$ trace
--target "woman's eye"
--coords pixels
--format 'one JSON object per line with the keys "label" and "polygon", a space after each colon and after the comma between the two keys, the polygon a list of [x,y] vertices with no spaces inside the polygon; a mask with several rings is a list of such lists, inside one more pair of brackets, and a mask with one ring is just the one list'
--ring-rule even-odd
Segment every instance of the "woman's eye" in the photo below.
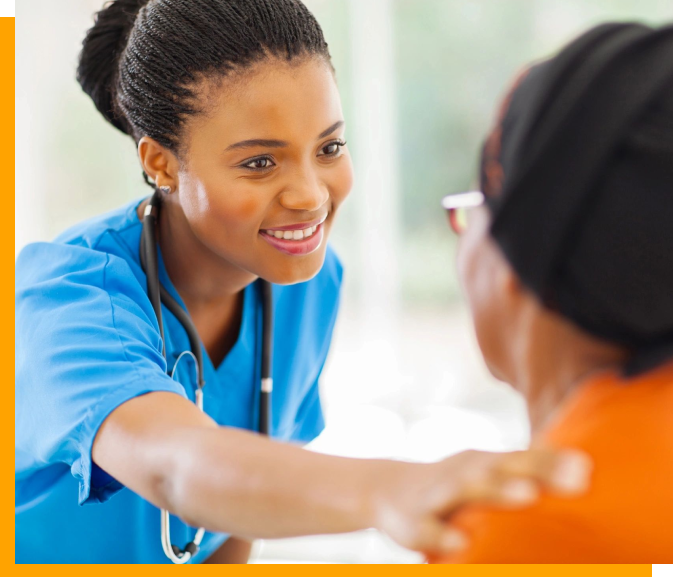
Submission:
{"label": "woman's eye", "polygon": [[335,141],[328,144],[322,148],[320,156],[335,156],[339,153],[341,149],[346,143],[342,141]]}
{"label": "woman's eye", "polygon": [[274,165],[270,158],[265,157],[261,157],[253,159],[242,165],[243,167],[248,168],[254,170],[264,170],[270,168]]}

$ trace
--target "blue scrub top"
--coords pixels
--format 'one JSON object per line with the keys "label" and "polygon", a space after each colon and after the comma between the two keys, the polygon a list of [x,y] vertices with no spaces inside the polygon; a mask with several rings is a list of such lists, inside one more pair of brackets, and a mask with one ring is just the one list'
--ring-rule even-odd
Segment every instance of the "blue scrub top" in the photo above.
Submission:
{"label": "blue scrub top", "polygon": [[[160,510],[99,469],[90,458],[95,433],[109,413],[129,399],[153,391],[172,391],[194,401],[194,367],[190,358],[180,361],[174,381],[170,376],[179,353],[190,348],[186,333],[175,317],[164,307],[167,362],[163,357],[157,320],[146,293],[146,279],[139,262],[140,223],[136,202],[75,227],[51,243],[35,243],[24,248],[16,262],[15,563],[168,563],[160,543]],[[327,355],[338,307],[343,268],[329,246],[324,266],[313,280],[292,286],[274,286],[274,344],[272,416],[272,437],[304,444],[317,436],[324,426],[317,384]],[[239,339],[219,367],[214,367],[204,350],[204,409],[220,425],[255,430],[258,420],[259,358],[261,339],[261,306],[256,283],[246,288]],[[194,562],[202,562],[226,540],[226,535],[207,532]],[[172,542],[182,547],[193,538],[195,530],[171,516]],[[160,278],[166,289],[185,307],[160,262]]]}

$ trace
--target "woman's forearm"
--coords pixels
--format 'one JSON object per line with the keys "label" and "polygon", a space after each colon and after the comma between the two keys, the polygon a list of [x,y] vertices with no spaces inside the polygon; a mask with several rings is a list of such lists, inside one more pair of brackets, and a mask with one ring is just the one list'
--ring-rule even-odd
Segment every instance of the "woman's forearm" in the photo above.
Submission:
{"label": "woman's forearm", "polygon": [[401,464],[390,461],[350,459],[316,454],[291,445],[277,443],[248,432],[225,428],[196,428],[180,434],[173,443],[176,448],[173,481],[166,484],[170,491],[166,497],[175,513],[192,525],[251,538],[276,538],[309,534],[347,532],[375,526],[375,486],[389,475],[395,475]]}
{"label": "woman's forearm", "polygon": [[122,483],[155,505],[169,510],[193,526],[202,526],[212,531],[229,533],[246,538],[283,537],[314,533],[345,532],[375,526],[376,505],[386,481],[399,477],[396,471],[423,467],[391,461],[348,459],[318,454],[245,431],[219,426],[187,400],[173,393],[157,392],[132,399],[113,411],[98,431],[92,450],[94,462]]}
{"label": "woman's forearm", "polygon": [[253,544],[253,542],[240,538],[231,536],[222,545],[203,562],[205,564],[246,564],[249,562]]}
{"label": "woman's forearm", "polygon": [[464,545],[465,539],[445,524],[448,516],[467,501],[476,501],[528,505],[538,496],[535,481],[561,488],[566,495],[585,491],[590,470],[586,458],[573,452],[556,454],[543,451],[506,454],[464,453],[436,463],[416,464],[393,461],[349,459],[318,454],[236,429],[221,427],[184,398],[173,393],[152,393],[129,400],[113,411],[98,430],[92,449],[93,461],[113,477],[155,505],[177,514],[189,524],[250,539],[346,532],[372,527],[381,529],[404,547],[427,552],[448,553]]}

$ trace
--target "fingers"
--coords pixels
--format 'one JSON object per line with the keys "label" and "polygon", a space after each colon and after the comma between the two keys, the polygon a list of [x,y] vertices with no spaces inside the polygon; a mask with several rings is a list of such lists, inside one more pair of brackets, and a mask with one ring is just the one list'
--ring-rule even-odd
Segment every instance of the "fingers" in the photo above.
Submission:
{"label": "fingers", "polygon": [[576,451],[553,451],[536,449],[523,452],[503,453],[466,452],[432,464],[417,466],[414,470],[417,474],[406,478],[405,490],[389,503],[389,513],[378,526],[404,547],[429,553],[447,554],[455,553],[467,545],[466,537],[446,521],[464,505],[471,503],[489,503],[513,507],[522,507],[536,502],[544,488],[567,495],[581,494],[588,488],[592,464],[587,456]]}
{"label": "fingers", "polygon": [[435,544],[424,549],[421,551],[428,553],[435,553],[441,555],[447,555],[457,553],[465,549],[468,544],[468,540],[464,533],[450,526],[451,525],[441,524],[442,529]]}
{"label": "fingers", "polygon": [[453,554],[463,550],[468,546],[468,541],[464,533],[454,528],[450,525],[438,519],[427,517],[420,525],[416,526],[414,534],[410,536],[406,543],[401,543],[408,548],[414,550],[427,554],[444,555]]}
{"label": "fingers", "polygon": [[571,450],[555,451],[536,449],[531,450],[504,454],[494,468],[494,473],[501,477],[512,480],[517,479],[528,479],[539,483],[554,492],[569,495],[583,494],[589,487],[592,465],[588,456],[578,451]]}
{"label": "fingers", "polygon": [[[536,449],[527,451],[497,454],[493,453],[467,452],[444,461],[445,467],[454,466],[453,471],[454,477],[459,470],[461,482],[457,487],[453,484],[446,484],[444,493],[436,494],[442,517],[447,518],[465,504],[472,503],[486,503],[509,507],[523,507],[531,504],[538,500],[543,489],[565,496],[572,496],[582,494],[588,489],[591,471],[591,462],[587,456],[577,451],[555,451]],[[448,492],[452,486],[453,493]]]}
{"label": "fingers", "polygon": [[469,503],[486,503],[509,507],[524,507],[533,503],[539,498],[540,492],[537,482],[524,478],[502,478],[494,476],[477,483],[473,483],[465,487],[458,504],[451,509],[449,513],[455,512],[459,507]]}

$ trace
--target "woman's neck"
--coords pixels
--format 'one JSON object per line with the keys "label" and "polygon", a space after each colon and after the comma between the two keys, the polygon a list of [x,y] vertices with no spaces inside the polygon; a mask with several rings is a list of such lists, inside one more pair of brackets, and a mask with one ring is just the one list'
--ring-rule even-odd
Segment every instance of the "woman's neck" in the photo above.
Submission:
{"label": "woman's neck", "polygon": [[[165,203],[160,213],[158,231],[158,241],[168,276],[185,304],[200,337],[214,365],[219,365],[236,341],[239,333],[242,316],[244,288],[256,280],[256,276],[233,265],[215,254],[198,239],[191,229],[182,211]],[[144,209],[145,202],[138,209],[140,215]]]}
{"label": "woman's neck", "polygon": [[177,207],[171,207],[166,203],[160,214],[158,233],[158,240],[167,272],[173,284],[186,304],[201,308],[221,305],[223,301],[234,299],[247,286],[257,279],[255,275],[238,267],[215,253],[200,241],[191,228],[183,212]]}
{"label": "woman's neck", "polygon": [[583,363],[578,360],[576,364],[572,362],[557,365],[551,370],[541,369],[535,372],[530,372],[522,380],[524,390],[529,392],[526,396],[528,411],[532,432],[537,433],[546,426],[557,410],[568,398],[575,391],[590,378],[607,370],[616,369],[618,365],[609,362]]}
{"label": "woman's neck", "polygon": [[523,393],[526,399],[533,433],[537,432],[545,426],[556,411],[576,389],[589,379],[603,372],[612,370],[618,372],[627,358],[627,353],[623,348],[595,338],[564,319],[558,317],[550,323],[547,319],[544,323],[544,330],[530,331],[523,339],[521,346],[517,347],[515,364],[516,388]]}

